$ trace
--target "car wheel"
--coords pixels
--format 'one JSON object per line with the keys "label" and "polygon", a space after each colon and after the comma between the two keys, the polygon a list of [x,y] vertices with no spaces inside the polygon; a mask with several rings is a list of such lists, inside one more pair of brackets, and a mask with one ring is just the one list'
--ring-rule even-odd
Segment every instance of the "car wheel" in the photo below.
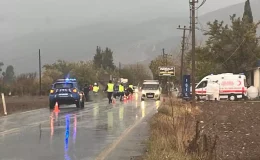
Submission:
{"label": "car wheel", "polygon": [[75,103],[77,108],[80,108],[81,107],[81,103],[82,102],[78,101]]}
{"label": "car wheel", "polygon": [[84,101],[80,102],[81,106],[81,108],[84,108]]}
{"label": "car wheel", "polygon": [[231,94],[230,96],[229,94],[229,100],[231,101],[235,101],[237,98],[235,94]]}
{"label": "car wheel", "polygon": [[55,103],[51,101],[49,103],[49,107],[50,109],[54,109]]}
{"label": "car wheel", "polygon": [[198,95],[196,95],[195,98],[196,101],[200,101],[200,96]]}

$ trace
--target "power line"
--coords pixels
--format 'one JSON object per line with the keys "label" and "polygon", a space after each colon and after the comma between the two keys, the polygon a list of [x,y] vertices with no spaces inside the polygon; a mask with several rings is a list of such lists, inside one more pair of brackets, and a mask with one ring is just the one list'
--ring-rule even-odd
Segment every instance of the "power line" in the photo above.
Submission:
{"label": "power line", "polygon": [[222,65],[228,61],[237,51],[239,48],[240,50],[240,48],[245,41],[246,39],[245,37],[243,40],[232,54],[220,65]]}
{"label": "power line", "polygon": [[201,7],[206,3],[206,0],[202,0],[204,1],[196,8],[197,10]]}

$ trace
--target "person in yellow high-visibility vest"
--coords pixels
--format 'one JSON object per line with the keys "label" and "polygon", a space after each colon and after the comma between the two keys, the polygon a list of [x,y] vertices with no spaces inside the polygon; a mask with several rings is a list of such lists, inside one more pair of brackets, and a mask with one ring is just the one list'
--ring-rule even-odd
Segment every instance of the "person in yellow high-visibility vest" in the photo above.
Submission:
{"label": "person in yellow high-visibility vest", "polygon": [[109,80],[109,82],[106,87],[104,91],[108,92],[107,93],[107,97],[109,101],[109,104],[112,103],[112,97],[114,90],[114,83],[113,85],[112,80]]}
{"label": "person in yellow high-visibility vest", "polygon": [[132,95],[134,90],[133,88],[133,85],[131,84],[130,83],[128,89],[129,87],[129,91]]}
{"label": "person in yellow high-visibility vest", "polygon": [[93,90],[94,93],[98,93],[99,89],[99,85],[98,87],[97,83],[94,83]]}
{"label": "person in yellow high-visibility vest", "polygon": [[123,100],[125,90],[124,87],[123,83],[122,82],[119,86],[120,102],[121,101]]}

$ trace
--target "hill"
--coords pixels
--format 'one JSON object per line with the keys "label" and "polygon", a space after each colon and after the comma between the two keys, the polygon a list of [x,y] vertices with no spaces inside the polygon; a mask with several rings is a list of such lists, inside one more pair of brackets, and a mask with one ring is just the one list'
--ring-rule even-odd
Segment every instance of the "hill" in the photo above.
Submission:
{"label": "hill", "polygon": [[[5,56],[2,60],[7,64],[13,64],[17,72],[29,72],[38,70],[38,59],[37,54],[39,47],[42,52],[42,63],[51,63],[58,59],[72,60],[72,61],[92,59],[96,46],[109,47],[114,51],[115,63],[117,64],[119,61],[123,63],[133,63],[138,61],[147,62],[147,59],[151,59],[157,55],[161,54],[162,48],[166,48],[166,52],[178,52],[182,34],[182,31],[176,29],[178,25],[185,25],[189,24],[189,18],[185,17],[162,17],[135,24],[117,21],[98,23],[94,25],[89,25],[65,29],[51,31],[32,33],[0,45],[1,51]],[[206,14],[199,17],[199,22],[198,27],[206,29],[205,24],[209,21],[213,21],[214,19],[229,21],[229,15],[236,14],[240,17],[243,13],[244,2]],[[255,21],[260,19],[260,11],[256,9],[259,6],[260,0],[251,1],[251,4]],[[197,31],[198,38],[202,38],[201,32]],[[18,54],[22,57],[17,56]]]}

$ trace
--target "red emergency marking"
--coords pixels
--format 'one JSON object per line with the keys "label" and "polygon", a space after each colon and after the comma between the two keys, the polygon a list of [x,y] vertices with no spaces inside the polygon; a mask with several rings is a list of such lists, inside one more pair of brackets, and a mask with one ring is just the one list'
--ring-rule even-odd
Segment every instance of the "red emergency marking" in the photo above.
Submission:
{"label": "red emergency marking", "polygon": [[[243,93],[246,91],[243,89],[241,90],[220,90],[220,92],[225,93]],[[201,93],[199,94],[204,93],[205,93],[208,91],[196,91],[196,93]]]}
{"label": "red emergency marking", "polygon": [[220,84],[224,86],[230,85],[234,85],[234,82],[232,81],[224,81]]}
{"label": "red emergency marking", "polygon": [[206,93],[206,91],[196,91],[196,93]]}
{"label": "red emergency marking", "polygon": [[229,92],[234,93],[238,93],[242,92],[243,94],[243,90],[220,90],[220,92],[225,92],[225,93]]}

